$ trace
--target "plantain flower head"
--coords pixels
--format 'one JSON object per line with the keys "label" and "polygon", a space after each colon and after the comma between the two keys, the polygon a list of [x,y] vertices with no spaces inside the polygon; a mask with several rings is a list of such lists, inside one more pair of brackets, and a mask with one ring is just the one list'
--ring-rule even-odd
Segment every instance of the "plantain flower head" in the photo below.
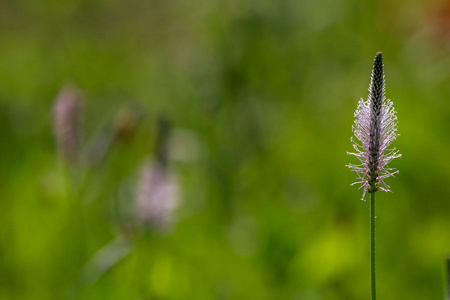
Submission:
{"label": "plantain flower head", "polygon": [[176,220],[175,215],[175,211],[179,204],[178,187],[176,180],[169,172],[165,166],[158,162],[148,162],[144,164],[138,186],[137,201],[137,212],[139,219],[153,229],[160,232],[169,232]]}
{"label": "plantain flower head", "polygon": [[379,190],[388,192],[391,188],[383,181],[387,178],[395,175],[399,171],[387,166],[392,160],[402,156],[395,148],[387,149],[397,137],[397,116],[391,100],[385,98],[385,79],[384,75],[382,53],[378,51],[374,60],[368,99],[365,101],[361,98],[354,114],[355,118],[354,124],[352,127],[355,138],[351,138],[355,152],[348,152],[348,154],[356,156],[361,164],[349,164],[347,166],[356,172],[358,181],[352,184],[360,184],[360,188],[363,188],[362,201],[367,193],[373,193]]}
{"label": "plantain flower head", "polygon": [[54,129],[58,147],[61,156],[67,161],[71,163],[74,163],[78,161],[80,153],[80,132],[81,126],[80,121],[82,104],[81,102],[80,93],[74,86],[66,86],[61,90],[56,98],[54,105]]}

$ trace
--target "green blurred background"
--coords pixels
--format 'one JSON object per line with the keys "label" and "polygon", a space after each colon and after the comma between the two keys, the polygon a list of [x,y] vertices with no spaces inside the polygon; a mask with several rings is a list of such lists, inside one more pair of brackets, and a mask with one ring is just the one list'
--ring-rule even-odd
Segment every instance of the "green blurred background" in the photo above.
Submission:
{"label": "green blurred background", "polygon": [[[393,100],[398,113],[400,137],[394,143],[404,156],[392,163],[401,173],[388,181],[394,193],[377,193],[377,275],[379,299],[444,299],[444,257],[450,249],[450,203],[447,192],[450,184],[450,1],[264,0],[182,0],[178,1],[108,0],[0,1],[0,299],[289,299],[298,300],[369,299],[368,203],[360,201],[361,190],[349,186],[356,176],[345,165],[356,160],[345,153],[351,149],[353,114],[360,97],[367,98],[372,59],[377,51],[384,51],[387,97]],[[172,124],[168,163],[179,184],[180,202],[172,230],[161,232],[136,226],[135,211],[136,186],[144,159],[155,156],[158,119],[162,114]],[[127,137],[112,141],[103,160],[72,166],[58,156],[53,127],[53,103],[61,88],[70,83],[83,91],[83,144],[87,150],[110,136],[125,115],[132,121]]]}

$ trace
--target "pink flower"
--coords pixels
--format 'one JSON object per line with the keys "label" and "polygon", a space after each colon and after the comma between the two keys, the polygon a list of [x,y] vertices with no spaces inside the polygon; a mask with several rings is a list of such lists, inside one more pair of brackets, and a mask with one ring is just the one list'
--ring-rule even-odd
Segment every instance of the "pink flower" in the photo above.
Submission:
{"label": "pink flower", "polygon": [[60,92],[56,98],[54,106],[54,127],[59,153],[69,162],[74,163],[78,161],[80,152],[80,117],[81,103],[79,93],[75,88],[69,87],[65,87]]}
{"label": "pink flower", "polygon": [[175,211],[179,204],[177,183],[166,167],[159,162],[148,162],[144,164],[138,186],[137,205],[137,212],[140,219],[145,223],[155,230],[162,232],[166,232],[170,230],[175,221],[174,211]]}

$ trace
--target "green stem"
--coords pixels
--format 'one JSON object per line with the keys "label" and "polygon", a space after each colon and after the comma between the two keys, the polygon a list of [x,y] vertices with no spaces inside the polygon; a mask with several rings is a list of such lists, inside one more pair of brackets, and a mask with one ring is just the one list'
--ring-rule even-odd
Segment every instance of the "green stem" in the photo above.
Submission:
{"label": "green stem", "polygon": [[376,300],[376,287],[375,266],[375,192],[371,192],[370,205],[370,248],[371,264],[370,268],[371,278],[371,300]]}

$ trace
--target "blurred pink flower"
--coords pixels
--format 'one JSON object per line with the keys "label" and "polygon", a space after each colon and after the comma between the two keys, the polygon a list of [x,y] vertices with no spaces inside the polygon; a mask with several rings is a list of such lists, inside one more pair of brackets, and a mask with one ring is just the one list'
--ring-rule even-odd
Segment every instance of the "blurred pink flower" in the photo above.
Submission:
{"label": "blurred pink flower", "polygon": [[80,126],[81,102],[78,90],[72,87],[66,87],[61,90],[56,98],[54,106],[54,130],[56,137],[58,149],[61,156],[69,162],[74,163],[78,161],[80,153],[80,136],[81,130]]}
{"label": "blurred pink flower", "polygon": [[157,231],[166,231],[170,230],[175,221],[174,212],[179,205],[178,190],[177,184],[173,177],[169,175],[166,167],[158,162],[146,162],[142,168],[140,180],[138,185],[137,206],[137,213],[140,219]]}

